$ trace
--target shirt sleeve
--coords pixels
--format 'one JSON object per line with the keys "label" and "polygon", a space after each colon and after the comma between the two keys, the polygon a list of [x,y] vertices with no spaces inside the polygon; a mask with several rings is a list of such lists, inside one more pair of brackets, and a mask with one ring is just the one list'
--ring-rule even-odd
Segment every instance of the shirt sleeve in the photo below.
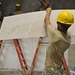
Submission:
{"label": "shirt sleeve", "polygon": [[58,30],[54,27],[52,25],[48,25],[47,28],[47,35],[50,42],[55,42],[59,40],[59,35],[57,34],[60,34]]}

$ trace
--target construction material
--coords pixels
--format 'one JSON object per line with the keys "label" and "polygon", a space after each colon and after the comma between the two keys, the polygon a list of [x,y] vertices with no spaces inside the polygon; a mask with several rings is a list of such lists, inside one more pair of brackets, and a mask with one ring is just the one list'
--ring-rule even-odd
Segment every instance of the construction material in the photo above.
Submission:
{"label": "construction material", "polygon": [[[40,12],[35,12],[22,14],[10,16],[8,17],[4,17],[4,18],[1,29],[0,34],[0,40],[14,39],[23,38],[28,38],[39,37],[43,37],[47,36],[45,30],[44,23],[44,19],[46,12],[47,11],[38,11]],[[56,27],[56,20],[57,16],[59,13],[60,12],[63,10],[53,10],[51,14],[51,24]],[[71,32],[68,32],[74,36],[75,36],[75,25],[71,25],[73,26],[68,30]],[[74,15],[75,17],[75,10],[70,10]]]}

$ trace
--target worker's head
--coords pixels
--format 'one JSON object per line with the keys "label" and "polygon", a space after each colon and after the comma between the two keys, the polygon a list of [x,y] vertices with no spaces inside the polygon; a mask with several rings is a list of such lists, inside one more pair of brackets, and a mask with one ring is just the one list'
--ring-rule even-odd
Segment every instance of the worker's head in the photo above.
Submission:
{"label": "worker's head", "polygon": [[21,6],[18,2],[16,5],[16,10],[19,11],[20,10],[20,6]]}
{"label": "worker's head", "polygon": [[63,30],[67,31],[70,26],[74,23],[74,18],[73,14],[69,11],[67,10],[65,10],[60,13],[59,14],[57,18],[58,29],[62,31]]}

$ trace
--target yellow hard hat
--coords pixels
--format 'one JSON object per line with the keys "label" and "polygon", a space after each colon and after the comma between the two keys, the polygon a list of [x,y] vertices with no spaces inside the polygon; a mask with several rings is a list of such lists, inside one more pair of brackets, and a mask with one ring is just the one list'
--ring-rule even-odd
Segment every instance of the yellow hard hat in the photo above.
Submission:
{"label": "yellow hard hat", "polygon": [[64,24],[71,25],[74,23],[74,18],[73,14],[69,11],[67,10],[65,10],[60,13],[59,14],[56,20],[56,21]]}
{"label": "yellow hard hat", "polygon": [[20,6],[20,4],[16,4],[16,6]]}

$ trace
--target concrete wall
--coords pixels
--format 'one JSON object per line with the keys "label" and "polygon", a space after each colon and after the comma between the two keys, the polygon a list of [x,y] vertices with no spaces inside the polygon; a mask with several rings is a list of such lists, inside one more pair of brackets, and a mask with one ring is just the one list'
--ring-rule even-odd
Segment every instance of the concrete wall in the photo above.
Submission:
{"label": "concrete wall", "polygon": [[[16,3],[20,3],[21,5],[21,9],[25,12],[31,12],[35,10],[40,8],[41,6],[41,2],[40,4],[39,0],[0,0],[2,3],[1,11],[2,11],[4,16],[7,16],[8,15],[15,10],[15,5]],[[75,0],[45,0],[49,2],[50,2],[51,5],[53,9],[75,9]]]}

